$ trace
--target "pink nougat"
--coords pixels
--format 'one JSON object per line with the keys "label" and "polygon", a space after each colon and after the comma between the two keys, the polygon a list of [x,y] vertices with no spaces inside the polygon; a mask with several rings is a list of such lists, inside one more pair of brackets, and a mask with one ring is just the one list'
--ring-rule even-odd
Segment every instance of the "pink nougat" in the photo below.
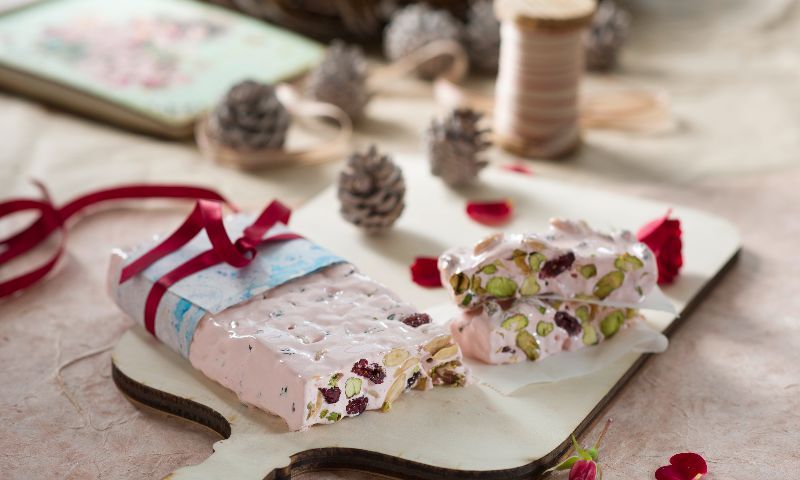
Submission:
{"label": "pink nougat", "polygon": [[[337,263],[283,284],[215,314],[199,311],[188,351],[190,363],[211,379],[232,390],[241,401],[284,418],[290,430],[302,430],[314,424],[328,424],[372,410],[388,411],[401,394],[411,389],[427,389],[434,385],[465,385],[468,374],[461,361],[461,352],[445,326],[433,324],[430,318],[399,298],[385,287],[361,274],[349,263]],[[115,281],[125,260],[118,251],[113,259],[110,276],[112,295],[120,306],[135,318],[151,283],[137,280],[121,292]],[[168,295],[162,303],[175,302]],[[183,312],[180,299],[175,308]]]}
{"label": "pink nougat", "polygon": [[594,302],[636,304],[643,301],[656,285],[657,267],[653,253],[630,232],[625,231],[614,235],[600,233],[592,229],[584,222],[553,220],[549,232],[544,234],[495,234],[478,243],[473,249],[456,248],[445,252],[438,261],[443,283],[459,306],[469,310],[488,300],[510,300],[529,297],[546,297]]}
{"label": "pink nougat", "polygon": [[494,301],[488,301],[479,308],[463,312],[451,322],[451,332],[465,355],[489,364],[503,364],[537,360],[564,351],[572,351],[596,344],[615,335],[622,329],[643,318],[636,309],[612,307],[578,302],[563,302],[543,301],[533,298],[518,299],[507,308]]}

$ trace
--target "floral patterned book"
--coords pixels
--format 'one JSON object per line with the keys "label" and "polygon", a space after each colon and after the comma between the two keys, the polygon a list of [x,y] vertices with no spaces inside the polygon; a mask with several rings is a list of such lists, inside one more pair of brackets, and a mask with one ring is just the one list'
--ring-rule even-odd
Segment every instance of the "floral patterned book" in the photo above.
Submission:
{"label": "floral patterned book", "polygon": [[322,46],[296,34],[221,8],[189,0],[49,0],[0,15],[0,88],[31,96],[92,117],[139,131],[175,138],[190,136],[196,119],[212,106],[231,85],[246,78],[275,82],[299,75],[318,62],[322,54]]}

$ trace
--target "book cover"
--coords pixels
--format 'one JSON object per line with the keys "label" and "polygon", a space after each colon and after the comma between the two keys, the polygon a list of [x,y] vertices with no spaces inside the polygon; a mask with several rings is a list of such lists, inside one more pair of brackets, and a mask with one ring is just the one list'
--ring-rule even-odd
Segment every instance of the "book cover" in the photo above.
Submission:
{"label": "book cover", "polygon": [[[0,16],[0,82],[13,90],[21,90],[34,95],[29,85],[19,85],[22,78],[30,76],[42,90],[49,84],[61,87],[62,94],[71,91],[103,101],[158,124],[178,128],[191,125],[196,118],[214,104],[233,83],[250,78],[272,83],[298,75],[316,63],[322,56],[322,45],[290,32],[221,8],[188,0],[49,0]],[[3,81],[3,76],[14,77],[17,81]]]}

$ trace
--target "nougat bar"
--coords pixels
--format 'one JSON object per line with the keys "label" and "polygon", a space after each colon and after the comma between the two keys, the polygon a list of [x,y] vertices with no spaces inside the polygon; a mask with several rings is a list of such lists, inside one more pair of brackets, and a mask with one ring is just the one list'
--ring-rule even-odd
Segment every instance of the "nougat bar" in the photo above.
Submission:
{"label": "nougat bar", "polygon": [[503,300],[530,297],[550,297],[591,301],[599,301],[635,304],[642,301],[655,285],[657,278],[657,265],[653,253],[630,232],[625,231],[611,235],[595,231],[584,222],[575,222],[555,219],[551,221],[550,231],[544,234],[495,234],[478,243],[473,249],[456,248],[445,252],[438,260],[443,283],[460,307],[471,309],[490,299]]}
{"label": "nougat bar", "polygon": [[463,312],[450,323],[452,333],[464,354],[488,364],[506,364],[540,359],[564,351],[571,351],[596,344],[615,335],[622,329],[643,318],[636,309],[618,308],[578,302],[541,301],[535,298],[522,298],[506,308],[500,303],[491,300],[486,302],[479,308]]}
{"label": "nougat bar", "polygon": [[[302,430],[314,424],[328,424],[372,410],[388,410],[403,392],[413,388],[423,390],[435,385],[464,385],[467,379],[466,367],[462,365],[460,350],[445,326],[433,324],[429,316],[421,313],[383,286],[360,273],[350,263],[339,263],[290,281],[216,314],[205,313],[194,330],[188,354],[191,364],[211,379],[232,390],[243,402],[284,418],[290,430]],[[112,278],[118,278],[119,267],[112,267]],[[132,303],[117,299],[121,306]],[[146,290],[135,295],[146,295]]]}

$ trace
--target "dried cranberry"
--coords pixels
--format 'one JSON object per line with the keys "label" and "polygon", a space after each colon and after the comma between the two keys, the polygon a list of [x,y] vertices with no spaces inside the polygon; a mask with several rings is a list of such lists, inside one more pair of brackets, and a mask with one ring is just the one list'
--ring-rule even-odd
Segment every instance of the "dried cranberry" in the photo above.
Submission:
{"label": "dried cranberry", "polygon": [[401,322],[411,327],[415,328],[425,324],[431,323],[431,318],[428,314],[422,313],[416,313],[406,317],[401,320]]}
{"label": "dried cranberry", "polygon": [[361,359],[353,365],[351,372],[368,379],[375,384],[381,384],[386,376],[384,369],[379,364],[375,363],[370,365],[366,359]]}
{"label": "dried cranberry", "polygon": [[421,371],[418,370],[408,379],[406,385],[406,389],[408,389],[415,385],[417,381],[421,375]]}
{"label": "dried cranberry", "polygon": [[349,401],[346,407],[346,413],[352,415],[358,415],[362,413],[366,410],[368,399],[365,395],[360,397],[354,398]]}
{"label": "dried cranberry", "polygon": [[329,388],[319,388],[319,390],[322,394],[327,404],[332,404],[338,402],[341,394],[341,390],[336,386]]}
{"label": "dried cranberry", "polygon": [[563,311],[559,311],[555,314],[554,318],[556,325],[564,329],[571,336],[575,335],[581,332],[582,328],[579,320],[567,313]]}
{"label": "dried cranberry", "polygon": [[566,271],[571,267],[575,260],[575,256],[573,252],[568,252],[568,253],[547,261],[543,264],[539,273],[539,278],[545,278],[554,277]]}

